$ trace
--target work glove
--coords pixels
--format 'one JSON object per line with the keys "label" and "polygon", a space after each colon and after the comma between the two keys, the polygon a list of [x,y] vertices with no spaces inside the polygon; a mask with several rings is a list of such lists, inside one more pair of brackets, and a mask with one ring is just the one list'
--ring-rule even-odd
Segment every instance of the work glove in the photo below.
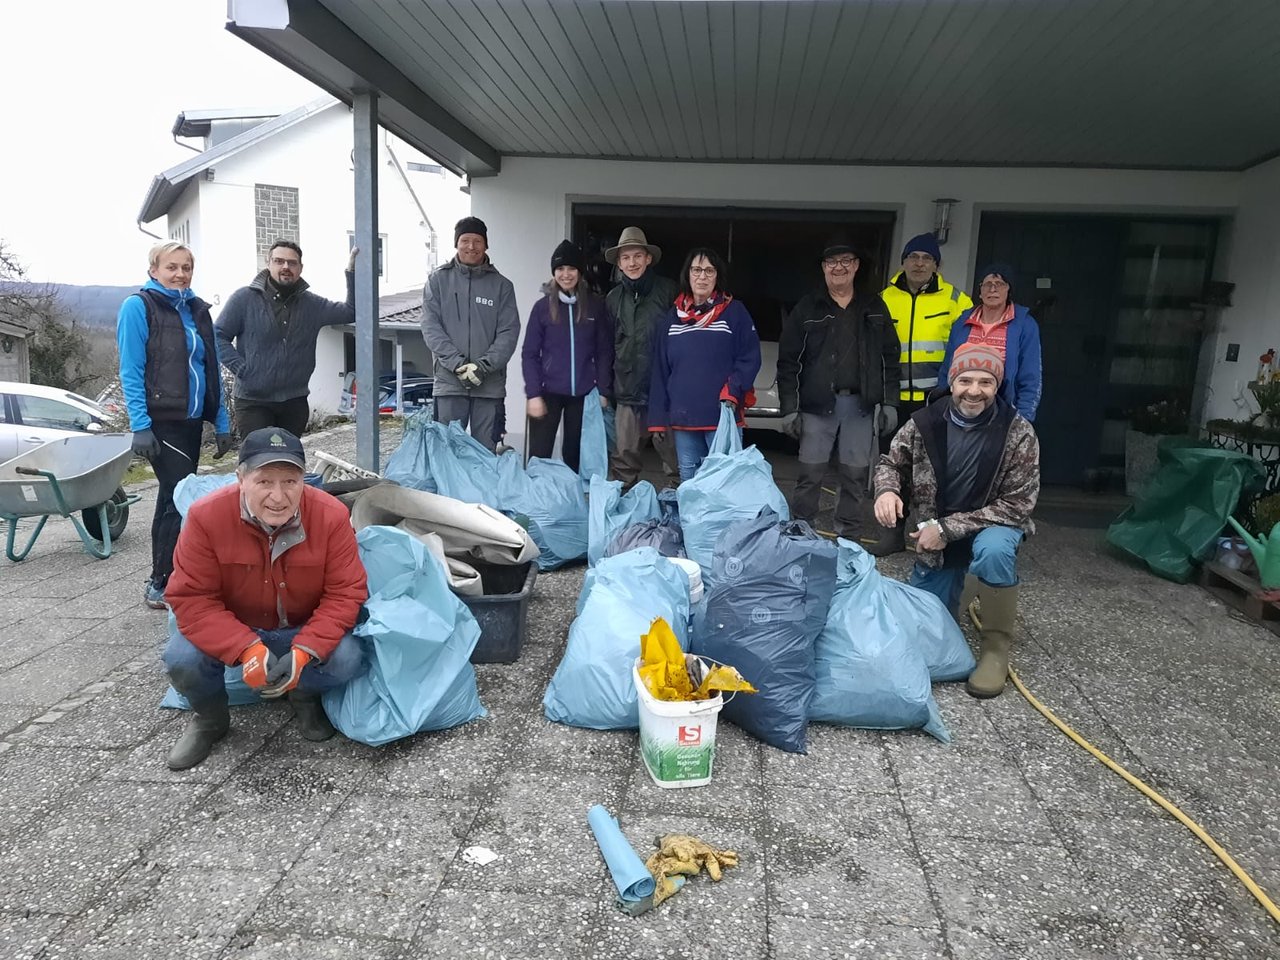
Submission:
{"label": "work glove", "polygon": [[802,432],[802,421],[799,412],[793,412],[783,416],[781,422],[781,429],[784,434],[796,440],[800,440]]}
{"label": "work glove", "polygon": [[155,458],[160,452],[160,444],[151,428],[133,432],[132,445],[132,451],[135,455],[150,459]]}
{"label": "work glove", "polygon": [[898,425],[898,411],[896,407],[888,405],[881,405],[878,410],[877,419],[877,433],[881,436],[891,435]]}
{"label": "work glove", "polygon": [[215,459],[221,459],[231,450],[233,441],[230,433],[219,433],[215,435]]}
{"label": "work glove", "polygon": [[256,690],[261,690],[267,682],[269,672],[276,662],[277,658],[264,643],[259,640],[246,649],[240,658],[239,662],[242,667],[242,678],[246,685]]}
{"label": "work glove", "polygon": [[262,689],[261,694],[264,698],[277,698],[294,689],[299,682],[303,670],[312,659],[311,655],[293,646],[287,654],[277,660],[267,674],[267,686]]}
{"label": "work glove", "polygon": [[486,377],[493,372],[493,368],[489,361],[482,358],[479,360],[475,361],[477,375],[482,379]]}
{"label": "work glove", "polygon": [[481,378],[478,373],[479,368],[477,363],[467,362],[455,369],[455,373],[463,383],[473,386],[479,386],[481,383]]}

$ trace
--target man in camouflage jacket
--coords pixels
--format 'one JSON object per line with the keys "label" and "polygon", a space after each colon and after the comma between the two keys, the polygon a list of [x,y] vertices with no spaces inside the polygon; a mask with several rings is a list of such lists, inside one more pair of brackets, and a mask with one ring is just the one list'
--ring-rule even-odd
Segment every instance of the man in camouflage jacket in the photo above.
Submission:
{"label": "man in camouflage jacket", "polygon": [[921,520],[918,531],[910,535],[920,550],[909,582],[938,596],[957,620],[962,594],[977,600],[982,646],[978,665],[966,684],[971,696],[994,697],[1003,691],[1016,615],[1018,588],[1016,553],[1024,536],[1035,532],[1031,517],[1039,492],[1039,446],[1031,424],[996,396],[1003,374],[1003,357],[990,345],[967,344],[958,349],[949,372],[950,395],[915,413],[892,440],[889,452],[881,457],[875,473],[875,516],[881,524],[891,527],[903,517],[903,492],[906,488]]}

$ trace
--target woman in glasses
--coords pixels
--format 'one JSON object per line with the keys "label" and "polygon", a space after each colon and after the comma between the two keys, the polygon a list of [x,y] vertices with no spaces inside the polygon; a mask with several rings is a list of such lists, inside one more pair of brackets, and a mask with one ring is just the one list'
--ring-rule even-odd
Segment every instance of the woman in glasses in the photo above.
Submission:
{"label": "woman in glasses", "polygon": [[680,291],[666,319],[655,328],[648,413],[650,433],[672,431],[681,482],[692,478],[707,455],[711,439],[719,422],[722,403],[732,406],[739,431],[743,426],[745,409],[754,403],[753,385],[761,364],[760,342],[751,316],[742,303],[733,299],[726,289],[727,267],[720,255],[712,248],[698,247],[689,252],[680,275]]}
{"label": "woman in glasses", "polygon": [[978,272],[977,291],[980,302],[960,316],[952,328],[938,377],[939,385],[947,382],[949,369],[957,348],[964,343],[982,344],[994,348],[1004,360],[1004,377],[997,394],[1028,421],[1034,422],[1042,390],[1041,347],[1038,325],[1027,307],[1013,302],[1015,271],[1009,264],[993,263]]}

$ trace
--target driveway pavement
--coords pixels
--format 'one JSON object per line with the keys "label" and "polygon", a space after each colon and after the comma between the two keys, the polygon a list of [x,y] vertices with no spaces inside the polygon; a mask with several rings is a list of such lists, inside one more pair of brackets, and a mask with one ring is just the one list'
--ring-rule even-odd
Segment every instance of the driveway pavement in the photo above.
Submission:
{"label": "driveway pavement", "polygon": [[[300,738],[284,705],[236,709],[232,734],[200,768],[174,775],[163,764],[184,717],[157,707],[166,685],[159,661],[166,617],[141,606],[152,492],[146,489],[116,554],[104,563],[85,557],[68,523],[51,521],[29,560],[0,569],[0,957],[28,958],[308,958],[774,958],[1139,958],[1260,960],[1280,956],[1280,928],[1191,834],[1056,731],[1012,689],[997,701],[975,702],[956,684],[934,688],[955,740],[947,747],[920,733],[883,733],[814,725],[807,757],[780,753],[722,723],[713,784],[686,792],[656,789],[639,763],[636,734],[583,731],[547,723],[539,701],[561,655],[583,569],[540,575],[520,661],[477,668],[487,720],[375,749],[338,739],[318,746]],[[1068,525],[1089,512],[1059,506],[1024,551],[1025,587],[1015,665],[1031,690],[1085,736],[1197,818],[1276,899],[1280,885],[1280,645],[1273,635],[1241,620],[1197,588],[1162,582],[1106,553],[1095,528]],[[595,802],[614,810],[635,847],[645,852],[660,832],[689,832],[741,852],[741,864],[716,885],[701,877],[659,910],[634,920],[618,913],[585,817]],[[341,428],[309,443],[352,460],[353,434]],[[488,846],[501,857],[484,868],[463,861],[461,849]],[[905,557],[881,563],[891,574],[906,575]]]}

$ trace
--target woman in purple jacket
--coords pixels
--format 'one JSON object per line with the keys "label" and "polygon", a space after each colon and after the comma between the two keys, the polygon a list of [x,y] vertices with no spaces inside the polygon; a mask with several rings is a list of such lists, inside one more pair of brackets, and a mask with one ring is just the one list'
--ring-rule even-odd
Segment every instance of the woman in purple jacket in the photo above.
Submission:
{"label": "woman in purple jacket", "polygon": [[603,300],[591,294],[583,276],[584,258],[578,247],[566,239],[556,248],[551,259],[553,278],[543,289],[546,295],[533,306],[525,332],[522,359],[529,423],[529,456],[550,458],[562,418],[564,427],[562,454],[564,462],[576,472],[579,468],[583,399],[594,387],[599,389],[601,406],[607,407],[612,384],[613,350],[613,323]]}

